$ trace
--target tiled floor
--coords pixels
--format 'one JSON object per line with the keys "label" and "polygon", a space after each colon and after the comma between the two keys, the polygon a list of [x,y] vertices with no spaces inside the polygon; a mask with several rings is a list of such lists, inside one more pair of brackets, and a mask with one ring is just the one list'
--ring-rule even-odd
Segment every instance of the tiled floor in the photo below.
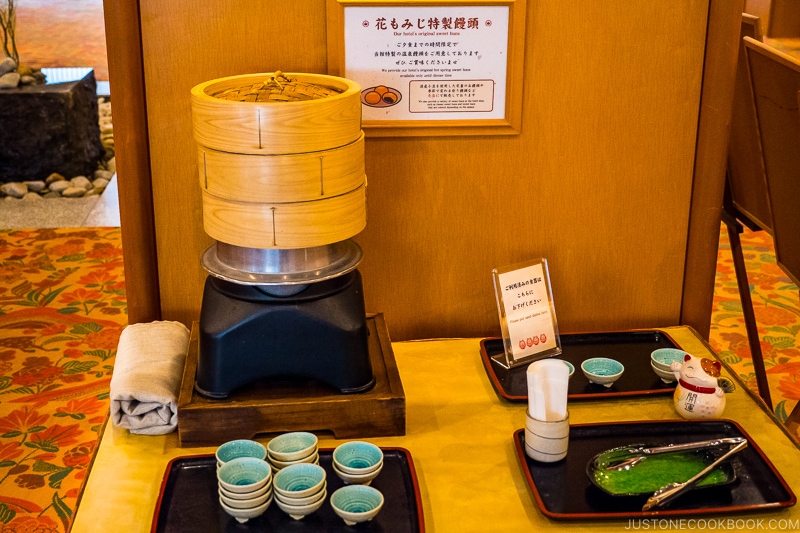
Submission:
{"label": "tiled floor", "polygon": [[107,187],[101,195],[84,198],[58,198],[29,201],[15,200],[0,200],[0,228],[4,229],[27,228],[55,228],[78,227],[116,227],[120,226],[117,181],[116,174]]}

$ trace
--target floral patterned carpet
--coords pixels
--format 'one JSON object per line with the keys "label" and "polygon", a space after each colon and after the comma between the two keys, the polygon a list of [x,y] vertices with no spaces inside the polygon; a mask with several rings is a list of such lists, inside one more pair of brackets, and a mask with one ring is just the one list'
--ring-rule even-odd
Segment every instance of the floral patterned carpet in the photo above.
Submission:
{"label": "floral patterned carpet", "polygon": [[[797,287],[777,265],[772,238],[765,231],[753,232],[746,229],[740,236],[756,320],[775,413],[778,418],[784,421],[800,398],[800,294]],[[723,226],[721,231],[715,287],[714,304],[709,342],[725,363],[731,367],[753,391],[757,390],[731,253],[727,232]]]}
{"label": "floral patterned carpet", "polygon": [[108,413],[109,386],[119,335],[128,321],[119,228],[0,230],[0,533],[47,533],[68,531],[81,489]]}

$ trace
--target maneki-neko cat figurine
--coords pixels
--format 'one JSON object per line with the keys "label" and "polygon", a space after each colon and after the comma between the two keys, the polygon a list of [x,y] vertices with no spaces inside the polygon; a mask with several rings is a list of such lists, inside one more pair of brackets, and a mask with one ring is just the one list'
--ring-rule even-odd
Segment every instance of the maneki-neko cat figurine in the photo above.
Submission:
{"label": "maneki-neko cat figurine", "polygon": [[674,395],[674,403],[679,414],[685,418],[690,419],[717,418],[721,416],[726,404],[725,393],[733,391],[733,382],[721,376],[721,362],[705,358],[699,358],[686,353],[683,363],[679,362],[671,362],[671,368],[678,382]]}

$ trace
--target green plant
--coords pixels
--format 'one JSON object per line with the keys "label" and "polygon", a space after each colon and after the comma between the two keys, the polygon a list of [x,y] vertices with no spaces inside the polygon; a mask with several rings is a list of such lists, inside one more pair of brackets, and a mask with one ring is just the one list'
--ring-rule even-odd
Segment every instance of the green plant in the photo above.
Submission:
{"label": "green plant", "polygon": [[3,50],[6,56],[12,58],[18,66],[19,62],[19,54],[17,49],[15,40],[16,14],[14,0],[6,0],[6,7],[0,9],[0,26],[3,32]]}

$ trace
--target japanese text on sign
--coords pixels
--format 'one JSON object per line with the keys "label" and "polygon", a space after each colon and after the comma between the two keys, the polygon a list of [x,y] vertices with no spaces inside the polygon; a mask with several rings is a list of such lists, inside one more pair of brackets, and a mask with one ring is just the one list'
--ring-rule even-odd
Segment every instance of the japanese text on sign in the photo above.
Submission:
{"label": "japanese text on sign", "polygon": [[409,103],[411,113],[444,112],[460,110],[485,111],[492,111],[494,84],[492,80],[475,80],[469,81],[424,82],[413,81],[409,83],[411,97]]}
{"label": "japanese text on sign", "polygon": [[414,29],[423,30],[455,30],[478,29],[479,25],[479,18],[475,17],[470,18],[460,17],[442,17],[440,20],[438,17],[428,18],[417,18],[415,23],[406,17],[402,23],[398,23],[397,18],[392,18],[387,22],[387,17],[380,17],[376,19],[375,28],[379,30],[397,29],[408,30]]}
{"label": "japanese text on sign", "polygon": [[345,77],[357,81],[362,87],[362,116],[363,120],[502,119],[505,115],[505,90],[508,54],[509,6],[465,6],[353,6],[345,9]]}
{"label": "japanese text on sign", "polygon": [[550,303],[543,264],[537,263],[526,267],[498,274],[498,289],[501,293],[501,299],[504,310],[506,325],[513,352],[514,359],[520,359],[547,350],[556,348],[556,338],[552,310]]}

